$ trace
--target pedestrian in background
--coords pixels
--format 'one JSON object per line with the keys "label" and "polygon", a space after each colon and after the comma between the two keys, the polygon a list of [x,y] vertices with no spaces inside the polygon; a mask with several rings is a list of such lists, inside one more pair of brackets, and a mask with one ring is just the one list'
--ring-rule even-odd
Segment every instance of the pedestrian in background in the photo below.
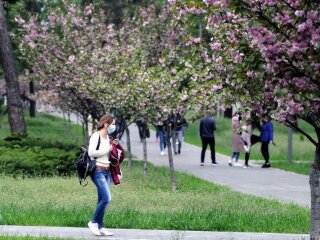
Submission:
{"label": "pedestrian in background", "polygon": [[157,134],[159,138],[160,150],[160,155],[164,155],[165,154],[166,144],[166,135],[167,121],[162,121],[158,123],[157,128]]}
{"label": "pedestrian in background", "polygon": [[215,143],[214,132],[216,129],[216,123],[214,119],[211,115],[211,111],[208,110],[205,117],[201,119],[199,132],[202,143],[201,162],[201,166],[204,166],[205,154],[208,144],[210,145],[211,155],[212,164],[214,165],[218,163],[216,162],[215,149]]}
{"label": "pedestrian in background", "polygon": [[146,122],[142,118],[138,117],[137,116],[136,123],[136,124],[138,128],[140,140],[140,142],[143,142],[143,140],[150,137],[150,131],[148,126]]}
{"label": "pedestrian in background", "polygon": [[[173,134],[172,138],[174,154],[180,154],[181,152],[182,145],[183,139],[183,132],[187,122],[186,121],[184,117],[178,112],[175,110],[173,110],[170,115],[169,118],[169,120],[171,124],[173,127]],[[178,146],[178,150],[177,148]]]}
{"label": "pedestrian in background", "polygon": [[240,152],[244,152],[244,144],[240,134],[239,134],[241,130],[241,122],[242,118],[241,114],[237,113],[235,113],[232,119],[232,146],[233,150],[231,158],[229,161],[229,166],[238,166],[242,165],[238,162],[239,158]]}
{"label": "pedestrian in background", "polygon": [[262,166],[262,168],[270,168],[271,166],[269,156],[269,143],[275,144],[273,142],[273,125],[269,116],[269,115],[266,114],[262,116],[261,136],[261,152],[264,158],[265,162]]}
{"label": "pedestrian in background", "polygon": [[261,126],[260,121],[256,114],[253,112],[251,112],[250,115],[246,116],[245,124],[243,125],[242,126],[242,132],[241,136],[244,142],[245,156],[245,163],[243,167],[244,168],[248,168],[252,167],[249,164],[250,153],[253,145],[257,143],[257,142],[261,142],[261,140],[260,136],[253,134],[253,133],[256,128],[260,131],[261,131]]}

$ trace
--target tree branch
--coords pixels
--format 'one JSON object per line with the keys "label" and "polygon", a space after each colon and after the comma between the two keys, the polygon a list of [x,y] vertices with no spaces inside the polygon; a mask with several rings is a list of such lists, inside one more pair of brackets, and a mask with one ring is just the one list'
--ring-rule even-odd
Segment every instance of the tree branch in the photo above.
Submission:
{"label": "tree branch", "polygon": [[286,118],[286,123],[292,128],[296,130],[301,133],[309,139],[309,141],[317,147],[317,142],[307,133],[298,127],[296,126],[288,120]]}
{"label": "tree branch", "polygon": [[290,8],[294,11],[298,10],[299,9],[295,8],[289,4],[286,0],[282,0],[282,2],[283,2]]}

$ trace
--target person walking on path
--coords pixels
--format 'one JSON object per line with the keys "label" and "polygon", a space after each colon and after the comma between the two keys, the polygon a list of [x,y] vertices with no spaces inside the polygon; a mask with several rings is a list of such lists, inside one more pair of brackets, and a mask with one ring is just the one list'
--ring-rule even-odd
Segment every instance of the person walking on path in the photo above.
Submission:
{"label": "person walking on path", "polygon": [[[115,119],[110,115],[103,115],[98,124],[98,131],[94,132],[90,138],[89,147],[88,153],[90,157],[96,159],[96,167],[94,171],[91,175],[92,180],[96,186],[98,195],[98,201],[97,206],[92,219],[88,224],[89,228],[91,232],[98,236],[102,235],[107,236],[111,236],[114,234],[103,228],[103,222],[105,211],[111,201],[111,195],[109,187],[111,180],[111,176],[109,156],[110,151],[112,151],[112,146],[108,134],[112,134],[116,130]],[[115,139],[111,142],[117,145],[119,140]]]}
{"label": "person walking on path", "polygon": [[163,122],[158,122],[160,123],[156,126],[157,132],[159,138],[160,150],[160,155],[164,155],[165,154],[166,142],[166,136],[167,132],[166,134],[167,122],[165,121],[161,121]]}
{"label": "person walking on path", "polygon": [[241,115],[237,113],[233,115],[232,122],[232,142],[233,152],[230,160],[229,161],[229,166],[239,166],[241,165],[238,161],[240,153],[240,152],[244,152],[244,146],[243,141],[240,134],[239,134],[241,123]]}
{"label": "person walking on path", "polygon": [[149,128],[147,124],[144,120],[139,117],[136,120],[136,124],[138,128],[140,139],[141,144],[143,141],[143,139],[151,137],[150,136],[150,132]]}
{"label": "person walking on path", "polygon": [[215,143],[214,132],[216,129],[216,123],[214,119],[211,115],[211,111],[207,111],[206,116],[200,120],[200,130],[199,132],[202,143],[201,160],[201,166],[205,165],[204,164],[205,154],[208,144],[210,145],[211,152],[211,156],[212,164],[217,164],[216,160],[215,151]]}
{"label": "person walking on path", "polygon": [[258,142],[261,142],[260,136],[253,134],[255,128],[258,128],[259,131],[261,131],[261,127],[260,122],[255,113],[251,113],[250,116],[247,116],[245,121],[245,125],[241,126],[242,130],[241,138],[243,139],[245,152],[245,163],[243,167],[246,168],[250,168],[249,162],[250,154],[252,146]]}
{"label": "person walking on path", "polygon": [[[177,110],[173,110],[170,115],[169,118],[169,120],[171,124],[172,127],[173,125],[173,135],[172,137],[174,154],[180,154],[181,152],[182,145],[183,139],[183,129],[186,124],[186,121],[184,117],[178,112],[175,111]],[[177,146],[178,144],[178,148],[177,150]]]}
{"label": "person walking on path", "polygon": [[269,116],[269,115],[263,115],[262,117],[262,121],[263,123],[261,127],[261,143],[262,141],[261,148],[261,152],[264,158],[265,162],[262,166],[262,168],[270,168],[271,166],[269,160],[269,143],[275,144],[273,142],[273,125]]}

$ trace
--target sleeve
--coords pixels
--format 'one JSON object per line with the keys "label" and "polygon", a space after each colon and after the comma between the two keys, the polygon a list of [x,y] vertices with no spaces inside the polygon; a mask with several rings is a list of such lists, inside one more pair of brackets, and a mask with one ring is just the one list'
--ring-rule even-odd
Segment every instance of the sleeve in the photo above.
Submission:
{"label": "sleeve", "polygon": [[270,130],[270,141],[273,141],[273,125],[270,121],[269,132]]}
{"label": "sleeve", "polygon": [[101,144],[100,143],[100,147],[97,151],[96,149],[98,144],[99,138],[99,134],[100,133],[96,132],[91,136],[89,144],[89,148],[88,153],[90,157],[100,157],[109,153],[110,149],[110,147],[105,148],[101,148]]}
{"label": "sleeve", "polygon": [[203,126],[203,122],[201,119],[200,123],[199,134],[201,138],[202,136]]}

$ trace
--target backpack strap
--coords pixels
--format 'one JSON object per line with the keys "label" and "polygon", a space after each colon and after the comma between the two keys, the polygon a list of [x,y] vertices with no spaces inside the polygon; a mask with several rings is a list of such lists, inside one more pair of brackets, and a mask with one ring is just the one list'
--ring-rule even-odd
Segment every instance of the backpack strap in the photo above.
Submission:
{"label": "backpack strap", "polygon": [[[85,172],[84,177],[83,179],[79,178],[80,185],[84,187],[88,184],[88,180],[86,183],[85,182],[88,174],[89,167],[89,163],[87,163]],[[99,135],[98,143],[96,149],[97,150],[99,150],[101,141],[100,134]],[[85,185],[81,184],[84,183],[86,184]]]}
{"label": "backpack strap", "polygon": [[100,134],[99,135],[98,143],[96,149],[97,150],[99,150],[101,141]]}

